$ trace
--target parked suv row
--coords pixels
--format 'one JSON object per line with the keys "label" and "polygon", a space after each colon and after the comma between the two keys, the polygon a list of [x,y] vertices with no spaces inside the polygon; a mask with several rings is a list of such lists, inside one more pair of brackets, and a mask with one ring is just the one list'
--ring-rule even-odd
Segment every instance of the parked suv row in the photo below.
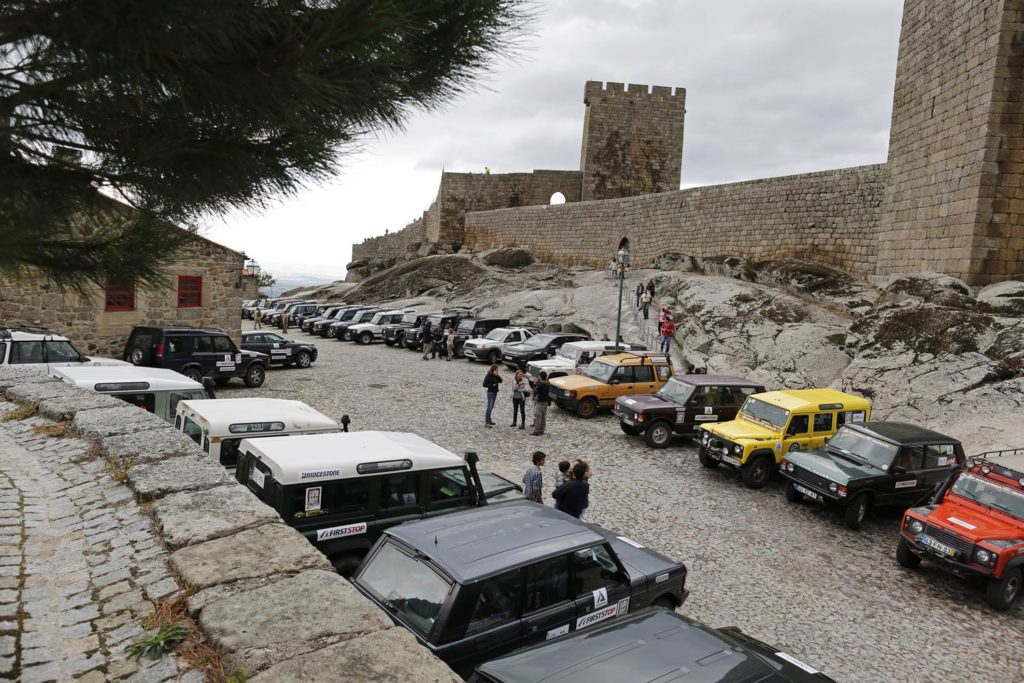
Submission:
{"label": "parked suv row", "polygon": [[247,387],[258,387],[263,384],[269,364],[269,357],[265,354],[238,348],[230,337],[223,331],[179,326],[163,327],[138,326],[133,329],[123,349],[123,359],[137,366],[158,367],[174,370],[200,383],[203,377],[210,377],[219,385],[226,384],[231,378],[240,377]]}

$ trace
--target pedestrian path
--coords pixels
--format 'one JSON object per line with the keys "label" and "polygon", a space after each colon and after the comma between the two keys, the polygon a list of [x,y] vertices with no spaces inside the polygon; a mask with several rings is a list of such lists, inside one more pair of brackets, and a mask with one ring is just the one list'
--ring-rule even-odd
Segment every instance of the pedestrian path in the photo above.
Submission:
{"label": "pedestrian path", "polygon": [[[168,569],[166,554],[145,513],[139,508],[127,487],[113,479],[83,439],[42,436],[32,431],[34,425],[54,424],[38,418],[0,423],[0,678],[28,683],[52,681],[161,681],[178,679],[188,666],[175,655],[167,656],[155,663],[139,665],[125,649],[144,632],[143,622],[154,610],[154,600],[175,594],[180,588]],[[15,405],[0,402],[0,416]]]}

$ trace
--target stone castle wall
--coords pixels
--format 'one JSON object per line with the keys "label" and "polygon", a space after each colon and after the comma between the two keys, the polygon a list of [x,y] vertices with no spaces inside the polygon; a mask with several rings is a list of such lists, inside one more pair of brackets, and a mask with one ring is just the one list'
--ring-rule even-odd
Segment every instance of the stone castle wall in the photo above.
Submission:
{"label": "stone castle wall", "polygon": [[1024,138],[1021,132],[1024,102],[1024,41],[1024,0],[973,0],[941,3],[907,0],[904,9],[888,161],[892,181],[887,191],[879,242],[878,273],[930,270],[954,274],[977,286],[1024,272]]}
{"label": "stone castle wall", "polygon": [[685,89],[657,86],[649,90],[648,85],[587,81],[584,93],[585,112],[581,162],[583,200],[608,199],[677,190],[680,186],[685,110]]}
{"label": "stone castle wall", "polygon": [[[105,311],[105,292],[92,285],[83,293],[70,290],[62,292],[43,277],[28,277],[0,283],[0,325],[9,327],[28,326],[47,328],[68,337],[83,353],[118,357],[133,326],[181,324],[221,329],[229,333],[236,342],[240,342],[241,334],[240,310],[243,293],[241,286],[244,255],[197,236],[184,244],[181,258],[166,265],[164,272],[170,286],[152,290],[136,287],[135,309],[127,311]],[[177,308],[177,283],[179,275],[202,276],[202,307]]]}
{"label": "stone castle wall", "polygon": [[353,245],[352,252],[352,258],[353,262],[369,259],[382,259],[395,258],[405,254],[408,246],[424,241],[425,229],[425,219],[421,218],[414,221],[401,230],[381,236],[366,239],[361,243]]}
{"label": "stone castle wall", "polygon": [[477,250],[514,245],[527,245],[543,260],[554,263],[603,266],[616,250],[623,236],[630,240],[634,266],[650,266],[660,254],[679,253],[706,258],[741,255],[760,260],[788,257],[808,258],[861,274],[873,273],[876,254],[876,238],[887,175],[883,164],[717,186],[705,187],[614,200],[470,213],[466,217],[466,244]]}

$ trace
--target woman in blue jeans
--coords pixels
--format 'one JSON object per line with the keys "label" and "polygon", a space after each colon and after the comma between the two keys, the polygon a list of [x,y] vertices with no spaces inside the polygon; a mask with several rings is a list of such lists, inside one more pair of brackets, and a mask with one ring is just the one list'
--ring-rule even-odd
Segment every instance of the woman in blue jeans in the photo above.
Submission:
{"label": "woman in blue jeans", "polygon": [[487,392],[487,406],[485,414],[485,426],[491,427],[495,424],[491,418],[492,412],[497,396],[499,388],[498,385],[503,381],[499,374],[499,365],[492,365],[485,376],[483,384]]}

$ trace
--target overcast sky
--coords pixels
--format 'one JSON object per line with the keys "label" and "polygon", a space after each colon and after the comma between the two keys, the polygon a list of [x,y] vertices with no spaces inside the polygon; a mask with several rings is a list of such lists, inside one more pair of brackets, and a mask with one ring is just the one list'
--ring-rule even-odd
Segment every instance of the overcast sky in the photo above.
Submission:
{"label": "overcast sky", "polygon": [[367,140],[361,153],[345,158],[343,173],[332,183],[309,190],[262,213],[206,222],[204,235],[250,255],[271,272],[306,272],[341,278],[354,242],[401,228],[425,211],[436,194],[441,170],[480,172],[488,165],[494,173],[546,169],[578,169],[581,144],[584,82],[590,79],[686,87],[687,93],[682,175],[683,188],[881,162],[886,160],[902,3],[897,0],[739,0],[715,3],[704,0],[550,0],[540,3],[536,31],[522,41],[521,55],[513,62],[501,62],[481,80],[476,91],[435,112],[416,114],[402,132]]}

